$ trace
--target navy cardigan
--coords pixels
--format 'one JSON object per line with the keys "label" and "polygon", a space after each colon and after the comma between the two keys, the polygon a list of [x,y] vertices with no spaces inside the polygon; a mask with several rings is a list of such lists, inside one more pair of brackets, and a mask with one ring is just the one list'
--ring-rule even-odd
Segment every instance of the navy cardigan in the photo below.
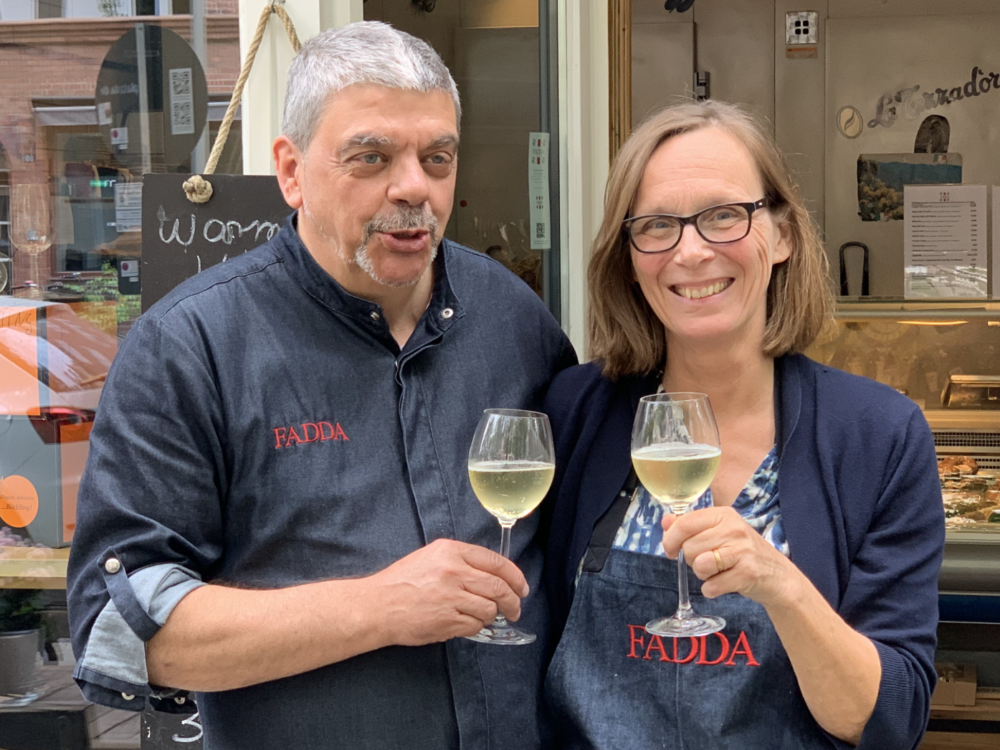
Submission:
{"label": "navy cardigan", "polygon": [[[849,625],[875,642],[883,668],[877,703],[858,748],[915,748],[926,726],[936,674],[933,666],[938,614],[937,578],[943,556],[944,516],[932,435],[918,406],[888,387],[818,364],[799,354],[776,359],[775,379],[779,468],[777,488],[791,559]],[[574,576],[597,522],[610,506],[629,474],[631,426],[639,398],[656,390],[656,377],[625,377],[614,383],[601,376],[599,366],[592,363],[563,370],[552,383],[544,407],[552,422],[557,456],[556,480],[543,517],[543,534],[547,534],[546,583],[551,603],[554,635],[562,633],[572,601]]]}

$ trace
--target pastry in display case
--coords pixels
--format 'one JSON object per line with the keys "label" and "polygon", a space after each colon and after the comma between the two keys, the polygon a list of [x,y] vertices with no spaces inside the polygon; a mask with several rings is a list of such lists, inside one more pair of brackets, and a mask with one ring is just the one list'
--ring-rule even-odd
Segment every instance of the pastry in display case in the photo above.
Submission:
{"label": "pastry in display case", "polygon": [[942,485],[942,494],[945,511],[945,523],[947,528],[968,528],[986,524],[995,524],[994,529],[1000,531],[1000,472],[981,471],[977,461],[969,456],[949,455],[938,459],[938,471]]}
{"label": "pastry in display case", "polygon": [[1000,595],[1000,300],[913,300],[874,298],[839,298],[835,319],[806,353],[816,361],[884,383],[910,398],[921,408],[934,436],[944,507],[946,533],[945,554],[939,581],[940,592],[976,602],[969,617],[989,617],[978,604]]}

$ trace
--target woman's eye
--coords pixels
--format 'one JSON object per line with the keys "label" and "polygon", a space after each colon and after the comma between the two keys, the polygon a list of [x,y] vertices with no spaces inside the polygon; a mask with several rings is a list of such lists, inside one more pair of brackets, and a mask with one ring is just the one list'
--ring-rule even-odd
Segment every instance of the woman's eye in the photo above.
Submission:
{"label": "woman's eye", "polygon": [[663,230],[669,229],[673,227],[674,223],[668,220],[662,219],[658,220],[653,220],[646,225],[645,230],[649,231]]}

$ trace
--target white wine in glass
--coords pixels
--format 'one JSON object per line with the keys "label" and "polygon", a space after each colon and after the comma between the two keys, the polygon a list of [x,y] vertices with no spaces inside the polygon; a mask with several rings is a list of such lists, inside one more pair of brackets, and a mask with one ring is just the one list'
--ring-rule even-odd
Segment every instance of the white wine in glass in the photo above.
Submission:
{"label": "white wine in glass", "polygon": [[[483,507],[498,519],[501,526],[501,555],[509,560],[511,530],[517,520],[531,513],[545,497],[554,476],[554,450],[549,420],[545,414],[523,410],[489,409],[483,412],[470,448],[468,468],[472,488]],[[537,636],[512,627],[503,615],[498,614],[494,622],[468,638],[477,642],[504,645],[525,645],[535,641]]]}
{"label": "white wine in glass", "polygon": [[508,521],[512,523],[529,514],[538,506],[550,487],[554,474],[554,464],[542,462],[529,462],[480,461],[474,464],[469,462],[469,474],[473,490],[483,507],[502,522]]}
{"label": "white wine in glass", "polygon": [[654,498],[666,506],[676,515],[686,512],[708,488],[719,466],[721,455],[719,448],[709,445],[656,445],[638,449],[632,453],[633,464],[642,483]]}
{"label": "white wine in glass", "polygon": [[[697,500],[709,487],[718,469],[721,457],[720,441],[714,416],[707,395],[695,393],[662,393],[641,398],[633,426],[631,457],[637,476],[652,497],[676,515],[688,512]],[[646,625],[647,632],[655,635],[675,637],[708,635],[725,627],[724,618],[696,614],[691,608],[688,590],[687,565],[682,551],[678,558],[678,609],[674,615],[652,621]]]}

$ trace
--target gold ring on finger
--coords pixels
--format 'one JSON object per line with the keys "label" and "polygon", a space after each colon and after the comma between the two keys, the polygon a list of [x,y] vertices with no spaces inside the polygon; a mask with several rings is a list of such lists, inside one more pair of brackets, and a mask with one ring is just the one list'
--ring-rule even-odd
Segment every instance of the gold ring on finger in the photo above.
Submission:
{"label": "gold ring on finger", "polygon": [[723,572],[727,569],[723,562],[721,555],[718,549],[713,549],[712,553],[715,559],[719,573]]}

